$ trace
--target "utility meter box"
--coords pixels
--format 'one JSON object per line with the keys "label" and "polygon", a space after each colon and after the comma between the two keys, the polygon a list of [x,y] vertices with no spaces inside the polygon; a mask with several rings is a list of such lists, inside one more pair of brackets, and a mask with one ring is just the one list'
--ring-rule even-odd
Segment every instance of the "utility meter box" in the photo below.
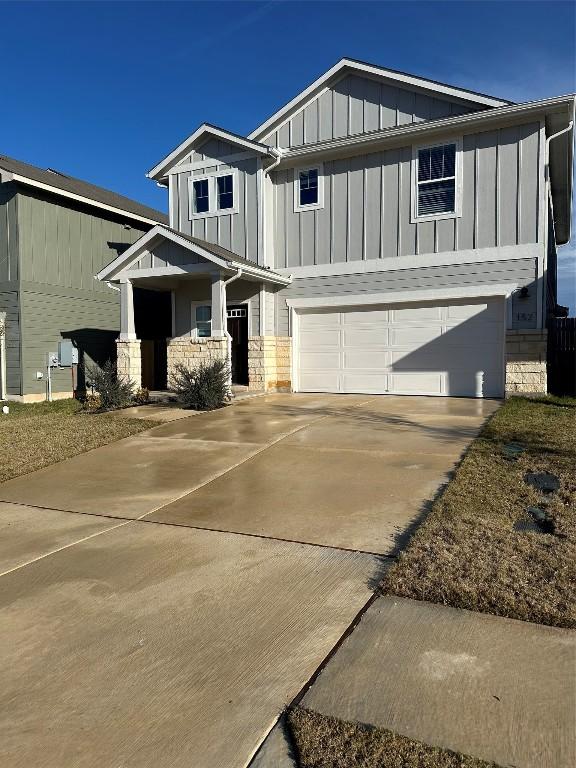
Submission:
{"label": "utility meter box", "polygon": [[70,367],[78,363],[78,350],[73,345],[71,340],[63,340],[58,343],[58,365],[61,367]]}

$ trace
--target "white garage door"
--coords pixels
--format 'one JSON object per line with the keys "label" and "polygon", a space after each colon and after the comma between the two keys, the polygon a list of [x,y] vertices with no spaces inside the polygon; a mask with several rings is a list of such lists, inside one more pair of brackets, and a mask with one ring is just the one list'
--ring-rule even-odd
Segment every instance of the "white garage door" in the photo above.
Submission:
{"label": "white garage door", "polygon": [[504,299],[483,299],[475,301],[411,304],[318,310],[301,310],[298,315],[298,390],[314,392],[418,394],[444,396],[477,396],[498,397],[503,395]]}

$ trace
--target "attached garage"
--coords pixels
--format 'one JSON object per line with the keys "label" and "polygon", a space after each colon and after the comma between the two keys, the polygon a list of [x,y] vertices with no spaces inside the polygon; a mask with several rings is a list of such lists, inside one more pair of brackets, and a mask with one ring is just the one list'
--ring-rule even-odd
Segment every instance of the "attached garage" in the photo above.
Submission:
{"label": "attached garage", "polygon": [[504,392],[505,303],[503,297],[452,301],[365,306],[360,307],[300,308],[296,310],[295,325],[296,388],[303,392],[320,392],[485,397],[502,397]]}

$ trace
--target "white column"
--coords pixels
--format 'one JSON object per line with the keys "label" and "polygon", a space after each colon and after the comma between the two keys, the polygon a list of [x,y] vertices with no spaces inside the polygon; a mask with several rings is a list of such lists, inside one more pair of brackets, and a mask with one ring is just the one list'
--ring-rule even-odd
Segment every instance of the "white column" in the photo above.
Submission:
{"label": "white column", "polygon": [[224,319],[224,315],[226,304],[226,292],[224,282],[220,273],[211,274],[211,295],[212,317],[212,336],[216,337],[220,337],[224,336],[225,323]]}
{"label": "white column", "polygon": [[121,305],[121,315],[120,340],[125,341],[137,340],[135,329],[133,294],[133,287],[130,280],[125,280],[120,283]]}

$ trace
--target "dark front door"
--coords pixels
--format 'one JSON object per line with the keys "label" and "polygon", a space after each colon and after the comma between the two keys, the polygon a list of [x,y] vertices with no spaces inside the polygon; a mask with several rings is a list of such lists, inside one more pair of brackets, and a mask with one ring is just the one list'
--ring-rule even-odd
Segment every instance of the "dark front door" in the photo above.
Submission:
{"label": "dark front door", "polygon": [[248,313],[246,304],[241,306],[229,306],[227,309],[227,329],[232,338],[232,358],[231,362],[232,372],[232,380],[233,384],[248,385]]}

